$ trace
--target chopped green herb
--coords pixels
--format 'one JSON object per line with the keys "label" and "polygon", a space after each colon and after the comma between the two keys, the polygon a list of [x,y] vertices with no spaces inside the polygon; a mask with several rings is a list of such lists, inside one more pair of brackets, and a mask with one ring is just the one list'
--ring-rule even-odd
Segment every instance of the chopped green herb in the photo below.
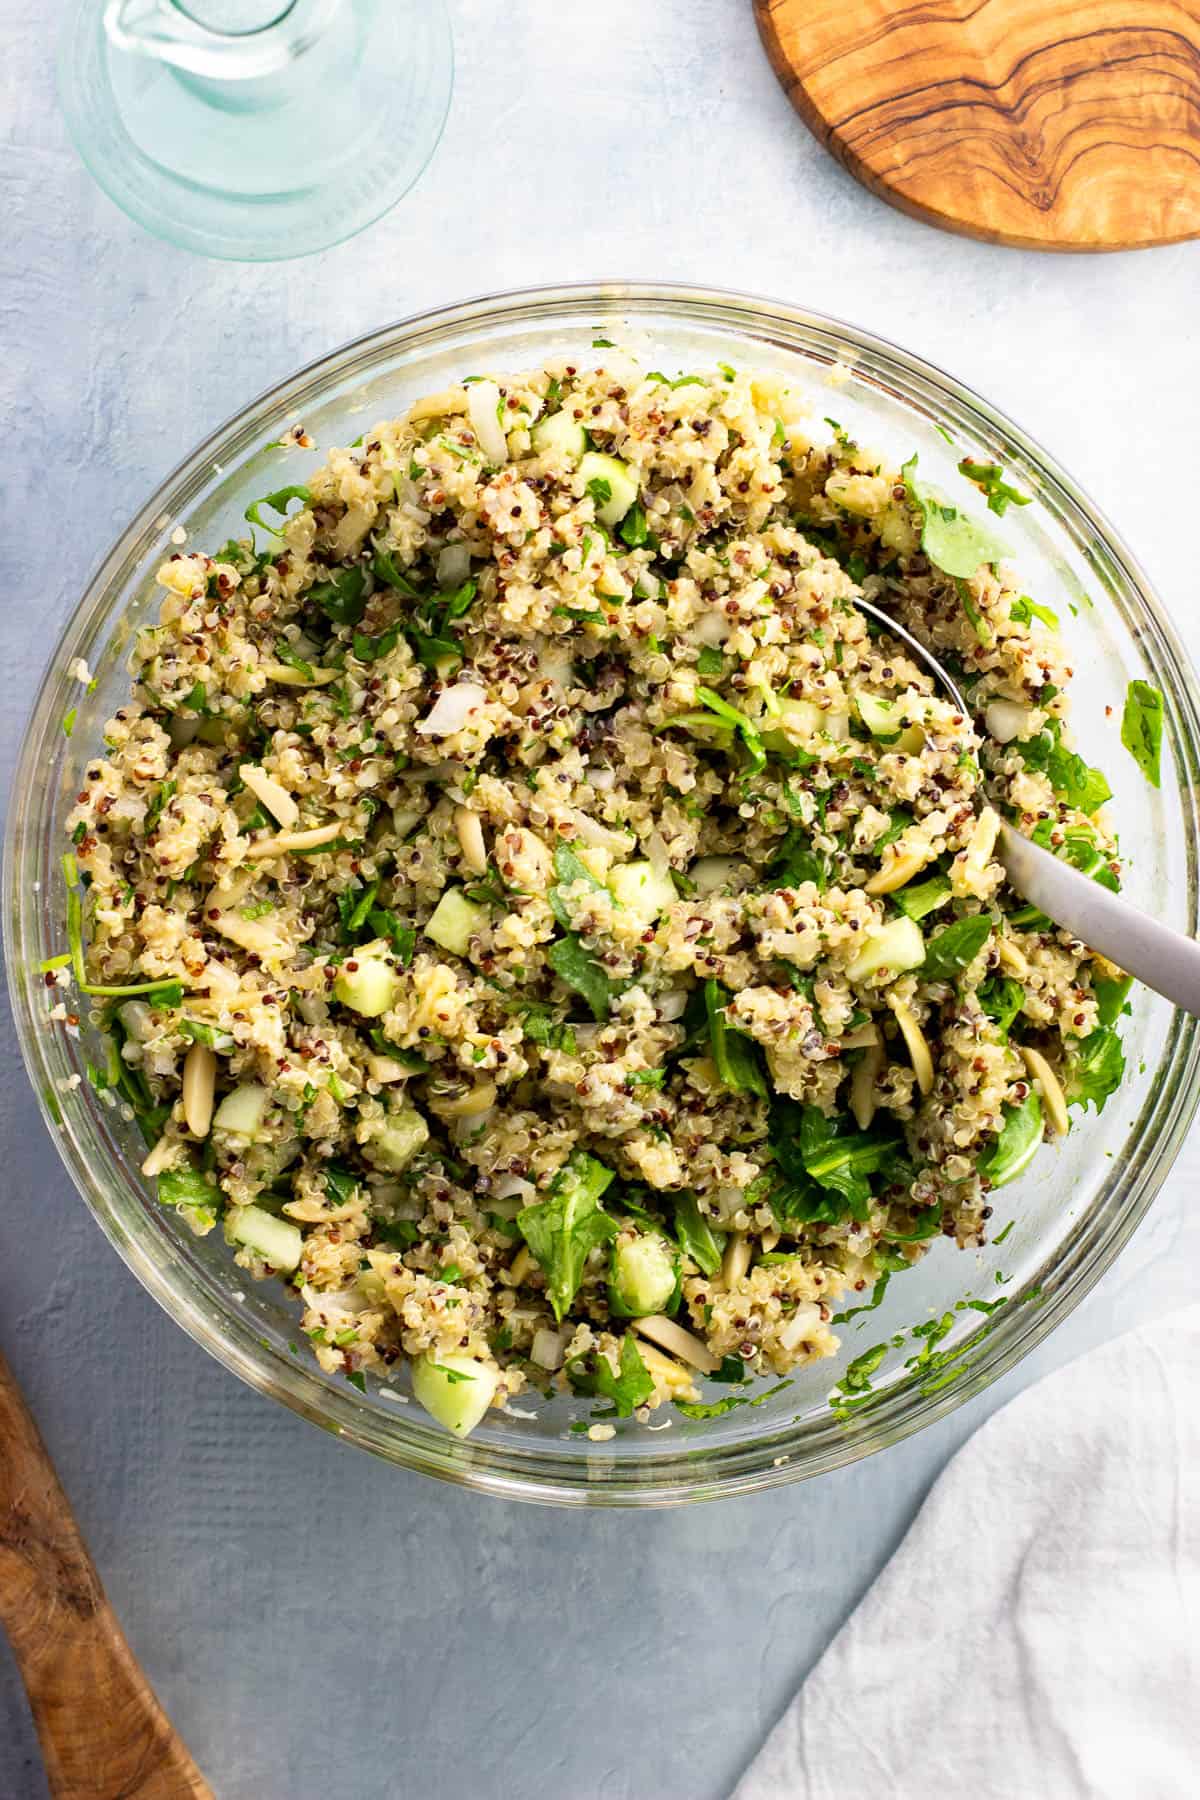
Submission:
{"label": "chopped green herb", "polygon": [[244,516],[247,521],[275,537],[282,538],[283,532],[270,524],[260,514],[264,505],[281,517],[286,517],[288,507],[293,500],[300,500],[305,508],[312,503],[312,494],[306,485],[293,485],[282,488],[259,499],[245,509]]}
{"label": "chopped green herb", "polygon": [[1025,494],[1005,481],[1001,466],[993,463],[979,463],[968,457],[959,462],[958,471],[986,496],[988,509],[998,516],[1003,516],[1010,504],[1024,506],[1031,503],[1032,496]]}
{"label": "chopped green herb", "polygon": [[751,1038],[727,1024],[725,1010],[733,996],[714,979],[705,982],[705,1001],[712,1058],[721,1081],[734,1092],[755,1094],[765,1098],[769,1091],[759,1048]]}

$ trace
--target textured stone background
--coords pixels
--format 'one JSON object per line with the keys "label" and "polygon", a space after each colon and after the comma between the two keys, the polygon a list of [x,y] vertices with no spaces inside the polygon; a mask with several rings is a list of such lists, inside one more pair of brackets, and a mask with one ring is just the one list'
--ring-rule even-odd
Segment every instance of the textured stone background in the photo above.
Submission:
{"label": "textured stone background", "polygon": [[[573,1800],[692,1800],[721,1795],[898,1538],[943,1461],[990,1409],[1039,1372],[1194,1291],[1200,1216],[1187,1202],[1200,1165],[1194,1143],[1119,1269],[1021,1373],[909,1444],[821,1483],[688,1513],[567,1515],[479,1499],[373,1464],[243,1388],[182,1335],[127,1274],[68,1186],[38,1119],[11,1043],[0,1101],[0,1339],[32,1403],[131,1642],[222,1800],[523,1797],[533,1784]],[[53,7],[0,0],[3,239],[0,273],[5,520],[0,536],[0,753],[10,769],[33,685],[88,570],[130,513],[180,456],[250,395],[344,338],[430,303],[536,281],[623,275],[723,283],[793,298],[891,335],[996,398],[1059,455],[1118,522],[1198,650],[1191,530],[1200,367],[1197,246],[1117,258],[1039,258],[941,236],[874,202],[818,151],[773,82],[745,0],[611,0],[601,13],[581,0],[452,0],[459,66],[452,115],[435,163],[400,209],[358,240],[300,264],[237,268],[194,260],[142,234],[94,188],[63,135],[52,84]],[[0,1642],[0,1800],[31,1800],[45,1792],[19,1683]]]}

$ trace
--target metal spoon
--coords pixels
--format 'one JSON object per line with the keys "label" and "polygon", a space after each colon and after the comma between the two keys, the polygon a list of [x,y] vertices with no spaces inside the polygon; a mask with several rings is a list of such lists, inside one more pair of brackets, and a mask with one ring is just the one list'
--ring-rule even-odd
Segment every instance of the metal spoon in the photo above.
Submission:
{"label": "metal spoon", "polygon": [[[1185,1011],[1200,1017],[1200,943],[1153,919],[1002,821],[995,853],[1012,887],[1056,924]],[[859,598],[855,604],[903,644],[934,676],[966,719],[972,716],[964,697],[946,669],[920,641],[881,609]]]}

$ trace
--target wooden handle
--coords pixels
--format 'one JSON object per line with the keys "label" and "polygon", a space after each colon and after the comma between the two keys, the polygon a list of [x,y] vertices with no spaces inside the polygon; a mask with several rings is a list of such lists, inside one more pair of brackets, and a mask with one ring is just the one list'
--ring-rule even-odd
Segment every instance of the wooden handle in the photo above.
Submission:
{"label": "wooden handle", "polygon": [[932,224],[994,242],[1050,250],[1126,249],[1200,236],[1200,0],[889,0],[754,0],[759,26],[775,70],[811,131],[860,182],[900,209]]}
{"label": "wooden handle", "polygon": [[166,1716],[124,1639],[37,1429],[0,1354],[0,1614],[22,1675],[43,1751],[50,1788],[57,1800],[212,1800],[212,1792]]}

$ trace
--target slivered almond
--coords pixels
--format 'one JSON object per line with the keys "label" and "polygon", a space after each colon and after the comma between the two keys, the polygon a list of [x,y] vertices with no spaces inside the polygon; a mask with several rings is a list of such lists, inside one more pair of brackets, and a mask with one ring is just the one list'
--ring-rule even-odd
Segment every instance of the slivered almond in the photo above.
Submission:
{"label": "slivered almond", "polygon": [[927,848],[920,851],[910,849],[898,854],[865,883],[864,891],[872,896],[894,892],[903,886],[926,865],[930,858],[931,851]]}
{"label": "slivered almond", "polygon": [[273,661],[265,661],[258,666],[271,681],[281,685],[296,687],[309,687],[326,685],[338,679],[340,671],[312,666],[310,674],[305,674],[297,668]]}
{"label": "slivered almond", "polygon": [[720,1367],[720,1363],[697,1336],[679,1326],[671,1319],[662,1315],[631,1320],[632,1329],[674,1356],[707,1374],[712,1374]]}
{"label": "slivered almond", "polygon": [[339,836],[343,829],[343,822],[332,822],[321,826],[297,832],[285,831],[270,839],[257,841],[249,845],[246,851],[246,858],[259,860],[296,851],[306,851],[331,842]]}
{"label": "slivered almond", "polygon": [[299,818],[299,808],[294,798],[281,784],[258,765],[243,763],[240,768],[240,775],[245,785],[271,813],[281,827],[287,830],[295,826]]}
{"label": "slivered almond", "polygon": [[204,1138],[209,1131],[213,1110],[216,1068],[216,1058],[212,1049],[200,1043],[195,1042],[185,1058],[182,1075],[182,1098],[185,1121],[189,1129],[196,1137]]}
{"label": "slivered almond", "polygon": [[1029,964],[1024,954],[1010,937],[1003,935],[996,940],[997,955],[1001,965],[1016,977],[1023,978],[1029,975]]}
{"label": "slivered almond", "polygon": [[288,954],[289,949],[263,921],[246,919],[236,912],[222,912],[217,918],[207,921],[215,930],[230,941],[260,957],[273,958]]}
{"label": "slivered almond", "polygon": [[153,1178],[163,1171],[170,1161],[177,1141],[164,1133],[157,1142],[143,1161],[141,1172],[149,1178]]}
{"label": "slivered almond", "polygon": [[865,1131],[869,1128],[877,1107],[876,1089],[878,1078],[886,1064],[886,1054],[882,1045],[877,1042],[869,1047],[853,1071],[850,1090],[850,1110],[860,1130]]}
{"label": "slivered almond", "polygon": [[641,1353],[645,1367],[655,1381],[656,1385],[664,1389],[671,1395],[696,1394],[691,1372],[646,1341]]}
{"label": "slivered almond", "polygon": [[891,999],[890,1004],[909,1052],[918,1086],[923,1095],[928,1095],[932,1089],[934,1080],[934,1068],[928,1043],[920,1026],[906,1004],[896,999]]}
{"label": "slivered almond", "polygon": [[1059,1080],[1044,1055],[1035,1049],[1022,1046],[1021,1053],[1030,1076],[1038,1083],[1047,1120],[1051,1128],[1057,1135],[1064,1136],[1069,1132],[1070,1124],[1065,1096]]}
{"label": "slivered almond", "polygon": [[722,1279],[726,1288],[731,1288],[744,1277],[750,1267],[751,1253],[750,1247],[745,1236],[739,1234],[731,1237],[724,1254],[722,1265]]}

